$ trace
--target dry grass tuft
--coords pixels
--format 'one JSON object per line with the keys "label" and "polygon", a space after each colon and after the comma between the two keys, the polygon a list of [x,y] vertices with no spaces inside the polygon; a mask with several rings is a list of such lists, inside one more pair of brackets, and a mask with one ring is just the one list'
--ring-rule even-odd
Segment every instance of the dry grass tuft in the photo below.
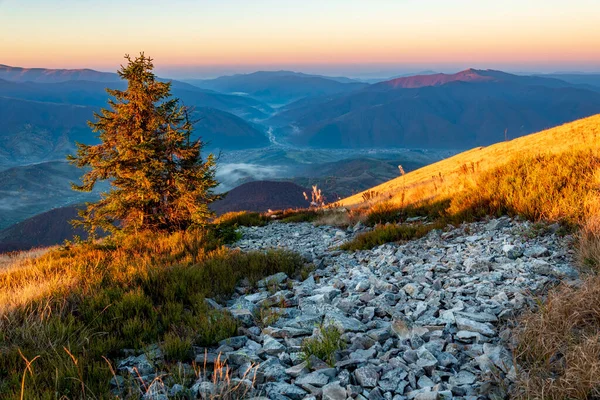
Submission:
{"label": "dry grass tuft", "polygon": [[600,217],[596,217],[589,220],[585,226],[580,231],[578,235],[577,257],[578,263],[584,271],[592,271],[596,273],[600,272]]}
{"label": "dry grass tuft", "polygon": [[520,370],[518,385],[517,398],[530,399],[590,399],[600,395],[600,277],[594,276],[585,280],[581,287],[562,285],[551,292],[546,301],[537,311],[528,313],[521,317],[518,329],[514,331],[516,342],[515,354]]}

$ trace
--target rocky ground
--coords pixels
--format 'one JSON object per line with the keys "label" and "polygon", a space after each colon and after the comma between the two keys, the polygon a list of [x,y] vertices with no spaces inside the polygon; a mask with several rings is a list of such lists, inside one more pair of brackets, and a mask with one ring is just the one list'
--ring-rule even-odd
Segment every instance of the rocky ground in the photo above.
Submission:
{"label": "rocky ground", "polygon": [[[334,249],[363,228],[359,226],[345,231],[325,226],[272,223],[264,227],[243,228],[243,238],[235,245],[243,250],[286,248],[301,253],[315,265],[315,270],[305,281],[294,281],[282,273],[262,280],[259,291],[251,292],[245,287],[238,288],[238,295],[226,306],[241,323],[240,336],[221,341],[219,348],[197,349],[197,365],[213,364],[220,353],[231,369],[232,384],[249,389],[248,397],[297,400],[302,399],[487,399],[504,398],[516,373],[510,348],[510,328],[516,313],[535,303],[534,297],[561,280],[577,280],[577,273],[570,265],[569,239],[556,234],[556,227],[540,230],[528,223],[502,218],[487,222],[468,224],[442,232],[434,231],[422,239],[402,244],[387,244],[369,251],[343,252]],[[120,379],[136,367],[148,382],[145,398],[164,398],[185,394],[206,398],[217,390],[214,380],[200,378],[186,386],[178,384],[170,386],[156,380],[160,355],[150,353],[120,361]],[[342,334],[343,349],[337,350],[329,364],[313,356],[306,359],[301,350],[303,339],[321,337],[321,328],[334,325]]]}

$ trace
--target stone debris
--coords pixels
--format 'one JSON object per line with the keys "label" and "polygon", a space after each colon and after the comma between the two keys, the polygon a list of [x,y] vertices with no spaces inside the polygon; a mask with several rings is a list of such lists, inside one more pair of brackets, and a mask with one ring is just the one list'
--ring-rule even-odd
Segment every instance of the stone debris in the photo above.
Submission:
{"label": "stone debris", "polygon": [[[516,374],[506,332],[512,318],[522,310],[535,305],[533,294],[539,293],[561,280],[577,280],[577,272],[572,268],[568,240],[551,232],[531,238],[521,234],[530,227],[529,223],[504,217],[487,222],[466,224],[461,227],[432,232],[424,238],[403,244],[387,244],[368,251],[342,252],[335,248],[366,228],[359,224],[344,231],[337,228],[306,223],[293,224],[271,223],[265,227],[241,227],[242,239],[234,246],[244,251],[283,248],[298,252],[317,268],[308,279],[301,282],[280,273],[259,281],[257,293],[242,286],[226,306],[243,328],[242,334],[222,341],[219,348],[198,349],[196,362],[214,362],[220,352],[236,379],[254,379],[243,374],[256,364],[255,384],[248,398],[345,400],[349,399],[481,399],[504,398]],[[301,353],[303,339],[319,337],[321,328],[330,325],[337,327],[346,346],[334,353],[332,366],[314,356],[307,358]],[[122,360],[117,369],[124,375],[137,368],[149,383],[160,374],[153,361],[142,355]],[[196,382],[189,390],[179,384],[155,392],[166,398],[190,392],[196,397],[215,389],[209,380]],[[269,326],[258,325],[256,310],[267,307],[275,311]]]}

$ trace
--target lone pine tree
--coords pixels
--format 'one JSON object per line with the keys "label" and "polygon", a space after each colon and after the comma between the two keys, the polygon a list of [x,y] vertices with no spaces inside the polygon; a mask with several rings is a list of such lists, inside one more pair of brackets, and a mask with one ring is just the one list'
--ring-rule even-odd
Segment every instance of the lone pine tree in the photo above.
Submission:
{"label": "lone pine tree", "polygon": [[217,198],[211,191],[218,184],[215,178],[215,158],[211,153],[204,162],[201,156],[203,144],[200,139],[192,140],[193,124],[189,117],[189,109],[179,104],[179,100],[171,97],[171,83],[158,81],[153,72],[153,60],[142,53],[134,59],[126,55],[127,64],[118,71],[119,76],[129,83],[125,91],[108,89],[110,108],[94,114],[95,120],[88,123],[94,132],[98,132],[101,143],[97,145],[78,144],[77,156],[67,156],[72,164],[89,170],[82,176],[82,185],[72,184],[74,190],[90,192],[98,181],[109,180],[112,188],[95,203],[88,203],[86,208],[80,212],[81,220],[73,221],[77,225],[82,225],[92,234],[99,228],[108,232],[121,231],[127,233],[145,229],[173,231],[204,224],[211,215],[208,204]]}

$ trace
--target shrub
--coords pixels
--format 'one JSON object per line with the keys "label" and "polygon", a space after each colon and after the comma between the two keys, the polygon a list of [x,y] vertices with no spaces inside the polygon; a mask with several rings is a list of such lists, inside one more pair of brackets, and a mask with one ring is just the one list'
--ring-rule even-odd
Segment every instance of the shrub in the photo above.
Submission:
{"label": "shrub", "polygon": [[170,332],[165,335],[161,346],[164,356],[166,360],[171,360],[186,361],[191,359],[192,353],[192,344],[193,342],[190,338],[173,333]]}
{"label": "shrub", "polygon": [[361,250],[368,250],[386,243],[410,240],[422,238],[434,229],[442,229],[445,225],[444,221],[440,221],[431,224],[397,225],[391,224],[377,227],[370,231],[361,234],[357,236],[352,240],[340,246],[340,249],[352,251]]}
{"label": "shrub", "polygon": [[308,338],[303,341],[301,348],[302,356],[305,360],[309,360],[310,356],[313,355],[329,364],[332,368],[336,362],[334,356],[336,351],[344,349],[346,347],[346,343],[341,338],[342,333],[335,325],[329,325],[320,328],[320,333],[318,337]]}
{"label": "shrub", "polygon": [[266,216],[257,212],[252,212],[242,211],[240,212],[231,212],[224,214],[217,218],[213,221],[214,225],[220,228],[232,227],[245,226],[263,226],[267,224],[270,219]]}
{"label": "shrub", "polygon": [[371,227],[377,224],[396,223],[404,221],[408,218],[417,217],[424,217],[433,220],[445,217],[447,216],[447,211],[450,205],[450,200],[439,200],[441,201],[430,202],[428,201],[417,204],[413,204],[401,207],[389,202],[378,203],[374,205],[367,210],[365,223]]}
{"label": "shrub", "polygon": [[314,221],[324,214],[322,210],[312,209],[301,209],[293,210],[285,210],[282,214],[278,216],[278,219],[285,223],[313,222]]}

